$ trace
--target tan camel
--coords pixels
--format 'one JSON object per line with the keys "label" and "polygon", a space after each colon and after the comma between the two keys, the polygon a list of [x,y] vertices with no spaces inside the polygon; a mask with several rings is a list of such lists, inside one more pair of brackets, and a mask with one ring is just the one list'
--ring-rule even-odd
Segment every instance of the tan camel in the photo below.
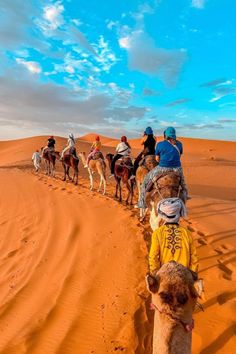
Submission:
{"label": "tan camel", "polygon": [[152,295],[152,302],[151,307],[155,312],[154,319],[153,342],[153,354],[191,354],[192,330],[194,326],[192,315],[197,302],[197,298],[201,298],[203,291],[203,283],[202,279],[194,281],[191,271],[182,265],[172,260],[171,262],[164,264],[155,276],[148,275],[146,278],[147,286]]}
{"label": "tan camel", "polygon": [[[92,159],[90,160],[87,168],[88,170],[90,181],[90,190],[93,190],[94,183],[93,180],[93,175],[96,171],[99,174],[100,178],[100,182],[98,190],[98,192],[100,192],[103,183],[103,195],[105,195],[106,191],[106,166],[105,161],[101,158],[99,158],[94,160]],[[86,160],[86,156],[85,152],[81,152],[78,154],[81,158],[82,162],[84,166],[87,165]]]}
{"label": "tan camel", "polygon": [[[138,190],[138,195],[140,199],[141,187],[141,186],[145,177],[149,171],[151,171],[156,165],[157,167],[157,162],[154,155],[147,155],[144,159],[143,164],[141,164],[138,168],[136,172],[136,178],[135,176],[137,188]],[[140,218],[142,221],[145,217],[148,209],[140,209]]]}

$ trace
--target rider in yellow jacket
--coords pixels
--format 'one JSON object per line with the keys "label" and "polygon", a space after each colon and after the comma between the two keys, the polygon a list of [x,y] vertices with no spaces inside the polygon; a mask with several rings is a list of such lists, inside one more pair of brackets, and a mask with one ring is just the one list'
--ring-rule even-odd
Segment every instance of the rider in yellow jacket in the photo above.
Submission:
{"label": "rider in yellow jacket", "polygon": [[149,255],[149,262],[150,274],[155,275],[162,265],[173,260],[183,265],[196,273],[198,272],[198,258],[196,252],[196,248],[190,231],[179,225],[179,219],[181,214],[181,210],[184,206],[182,202],[179,198],[168,198],[161,201],[158,205],[158,214],[162,217],[165,222],[166,223],[155,230],[152,235],[152,240]]}

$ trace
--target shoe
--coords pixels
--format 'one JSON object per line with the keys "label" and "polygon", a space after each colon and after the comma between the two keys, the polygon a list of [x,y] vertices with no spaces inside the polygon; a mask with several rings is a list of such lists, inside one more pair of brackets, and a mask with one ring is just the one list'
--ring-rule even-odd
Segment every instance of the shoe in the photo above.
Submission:
{"label": "shoe", "polygon": [[140,208],[138,204],[135,204],[134,207],[135,209],[139,209]]}
{"label": "shoe", "polygon": [[110,179],[114,177],[114,174],[111,174],[108,178]]}

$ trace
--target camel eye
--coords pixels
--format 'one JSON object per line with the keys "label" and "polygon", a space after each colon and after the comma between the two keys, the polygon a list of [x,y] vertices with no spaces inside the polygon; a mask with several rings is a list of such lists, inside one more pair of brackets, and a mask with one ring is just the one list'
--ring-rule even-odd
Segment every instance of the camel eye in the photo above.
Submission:
{"label": "camel eye", "polygon": [[188,298],[187,294],[183,293],[177,293],[176,296],[177,301],[180,305],[184,305],[188,300]]}
{"label": "camel eye", "polygon": [[160,292],[159,295],[163,301],[164,303],[168,304],[172,304],[173,302],[173,298],[172,294],[163,292]]}

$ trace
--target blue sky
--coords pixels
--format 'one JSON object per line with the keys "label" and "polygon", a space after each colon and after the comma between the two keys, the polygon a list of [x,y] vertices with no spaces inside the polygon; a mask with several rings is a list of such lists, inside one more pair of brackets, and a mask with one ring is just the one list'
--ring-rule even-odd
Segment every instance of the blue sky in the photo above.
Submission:
{"label": "blue sky", "polygon": [[236,56],[235,44],[236,30],[235,24],[236,3],[232,0],[150,0],[143,1],[95,0],[34,1],[0,0],[0,128],[0,139],[5,139],[44,134],[57,134],[65,136],[71,131],[78,135],[93,131],[116,137],[126,134],[130,137],[140,136],[146,127],[151,125],[159,136],[167,126],[175,126],[179,136],[197,137],[215,139],[236,140],[236,74],[235,70]]}

